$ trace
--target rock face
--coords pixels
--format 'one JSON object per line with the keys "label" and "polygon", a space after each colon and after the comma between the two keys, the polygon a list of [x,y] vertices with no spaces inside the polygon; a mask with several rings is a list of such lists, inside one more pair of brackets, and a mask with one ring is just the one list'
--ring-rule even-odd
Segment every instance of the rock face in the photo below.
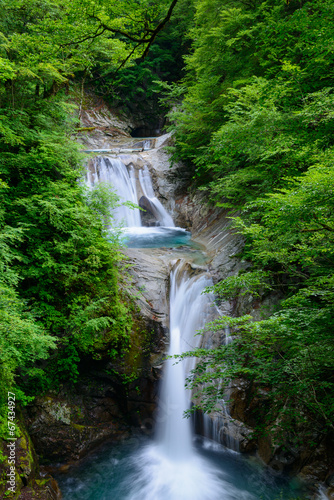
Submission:
{"label": "rock face", "polygon": [[129,427],[120,422],[122,416],[119,409],[113,399],[102,393],[100,388],[100,394],[95,396],[63,395],[55,397],[47,396],[37,399],[33,406],[28,409],[27,420],[31,437],[34,441],[36,450],[42,463],[75,461],[82,457],[95,446],[104,441],[112,438],[116,440],[125,435]]}
{"label": "rock face", "polygon": [[134,286],[138,292],[136,301],[140,309],[141,315],[148,320],[152,320],[158,322],[161,327],[161,331],[165,333],[168,327],[168,318],[169,314],[168,307],[168,284],[169,266],[164,254],[160,249],[142,249],[128,248],[125,252],[129,259],[131,266],[129,272],[132,277]]}
{"label": "rock face", "polygon": [[81,126],[78,130],[77,135],[73,138],[79,143],[84,145],[86,149],[101,149],[110,148],[111,144],[122,144],[123,140],[129,138],[131,130],[134,126],[129,119],[125,120],[121,117],[116,116],[102,100],[93,95],[86,93],[81,101],[79,110]]}
{"label": "rock face", "polygon": [[[17,499],[30,500],[34,499],[41,500],[60,500],[62,497],[57,482],[48,474],[40,471],[37,458],[32,442],[23,422],[22,416],[18,415],[16,422],[16,428],[19,436],[15,443],[15,455],[16,459],[15,474],[15,493],[13,494],[8,491],[8,487],[7,476],[9,470],[8,466],[7,459],[0,464],[0,498],[7,498],[7,494],[10,498]],[[8,442],[4,441],[0,443],[0,449],[6,457],[8,454]]]}
{"label": "rock face", "polygon": [[113,149],[126,148],[126,144],[129,149],[138,148],[136,149],[143,150],[147,144],[147,140],[143,141],[138,139],[140,137],[155,137],[161,133],[160,131],[164,120],[160,118],[151,120],[151,123],[145,125],[145,117],[147,121],[147,114],[140,116],[135,109],[132,115],[128,112],[126,116],[121,108],[111,110],[102,99],[87,91],[81,96],[76,99],[76,104],[79,108],[79,112],[80,126],[74,139],[85,146],[85,149]]}
{"label": "rock face", "polygon": [[[82,368],[84,374],[80,377],[80,381],[73,387],[65,385],[61,387],[58,394],[51,393],[37,399],[26,410],[25,417],[30,435],[40,460],[45,465],[59,463],[73,463],[81,458],[98,445],[108,440],[112,443],[123,439],[129,436],[132,428],[140,426],[144,420],[150,417],[155,409],[158,374],[153,368],[149,359],[149,353],[154,350],[153,343],[145,330],[147,354],[140,352],[143,345],[142,339],[134,338],[134,348],[126,354],[137,358],[132,360],[126,357],[120,361],[89,361],[89,367]],[[122,378],[114,373],[123,373],[126,377],[128,368],[132,369],[130,380],[127,384],[122,383]],[[154,338],[154,342],[158,337],[154,330],[155,326],[152,321],[150,333]],[[148,323],[144,322],[136,325],[141,330],[147,327]]]}
{"label": "rock face", "polygon": [[[150,296],[153,304],[138,291],[138,299],[144,311],[133,311],[133,326],[131,346],[121,359],[110,360],[106,355],[102,360],[96,361],[89,359],[81,363],[79,382],[73,386],[67,383],[60,387],[58,394],[50,393],[37,399],[26,409],[25,416],[29,432],[42,464],[71,463],[77,461],[98,445],[106,441],[116,442],[129,436],[133,427],[139,427],[151,417],[156,408],[157,384],[160,374],[159,364],[165,348],[164,338],[166,330],[164,316],[154,309],[155,298]],[[161,295],[162,303],[165,298]],[[153,288],[150,293],[155,294]]]}

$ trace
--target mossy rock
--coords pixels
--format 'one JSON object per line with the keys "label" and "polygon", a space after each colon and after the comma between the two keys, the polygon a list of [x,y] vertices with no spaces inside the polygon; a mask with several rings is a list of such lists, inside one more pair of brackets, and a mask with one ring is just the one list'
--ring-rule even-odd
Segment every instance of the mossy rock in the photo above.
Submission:
{"label": "mossy rock", "polygon": [[[27,500],[33,499],[46,500],[57,500],[61,498],[61,494],[57,483],[52,477],[41,478],[39,471],[38,459],[32,442],[23,422],[22,414],[18,413],[17,417],[16,426],[17,439],[15,442],[15,455],[16,459],[15,474],[15,494],[8,490],[8,464],[6,459],[0,463],[0,498],[4,499],[9,498],[15,500],[21,498]],[[0,440],[0,449],[3,455],[7,456],[7,449],[8,441]]]}

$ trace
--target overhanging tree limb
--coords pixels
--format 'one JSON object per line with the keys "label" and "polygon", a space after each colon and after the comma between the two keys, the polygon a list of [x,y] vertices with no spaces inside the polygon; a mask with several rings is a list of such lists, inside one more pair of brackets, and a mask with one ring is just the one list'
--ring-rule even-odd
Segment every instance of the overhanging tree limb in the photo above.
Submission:
{"label": "overhanging tree limb", "polygon": [[114,28],[113,28],[102,22],[100,18],[97,16],[93,15],[89,15],[88,17],[97,21],[100,23],[99,28],[103,28],[105,30],[103,31],[108,31],[114,34],[123,36],[130,40],[131,41],[142,44],[147,43],[151,40],[151,37],[147,38],[146,37],[147,29],[144,36],[145,37],[139,37],[139,38],[124,31]]}
{"label": "overhanging tree limb", "polygon": [[150,47],[154,41],[157,35],[164,27],[170,19],[174,8],[178,1],[179,0],[173,0],[172,4],[171,4],[167,14],[163,21],[159,24],[155,30],[154,30],[149,42],[144,52],[143,57],[146,57]]}
{"label": "overhanging tree limb", "polygon": [[144,35],[140,37],[134,35],[125,31],[113,28],[102,21],[97,15],[93,14],[89,15],[90,18],[95,20],[99,22],[99,28],[104,29],[104,31],[108,31],[114,34],[123,36],[129,40],[134,42],[138,44],[148,44],[145,49],[142,57],[146,57],[150,47],[158,34],[164,27],[170,19],[174,8],[178,1],[179,0],[173,0],[165,17],[158,25],[154,30],[150,29],[147,25],[145,28]]}

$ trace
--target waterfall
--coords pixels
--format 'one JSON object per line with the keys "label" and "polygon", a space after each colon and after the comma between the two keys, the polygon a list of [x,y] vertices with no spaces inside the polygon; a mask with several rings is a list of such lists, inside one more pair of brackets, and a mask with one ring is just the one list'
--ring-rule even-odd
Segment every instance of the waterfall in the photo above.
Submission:
{"label": "waterfall", "polygon": [[[140,212],[139,208],[134,208],[124,205],[125,202],[130,202],[138,206],[138,195],[137,182],[133,166],[127,167],[120,159],[109,157],[97,157],[88,171],[86,175],[86,182],[89,188],[93,188],[98,182],[104,182],[113,186],[119,198],[119,204],[113,213],[117,223],[122,223],[126,228],[142,227]],[[144,168],[139,170],[139,180],[140,186],[145,198],[145,205],[156,219],[161,226],[170,228],[175,226],[172,218],[155,195],[152,184],[150,173],[146,164]]]}
{"label": "waterfall", "polygon": [[[223,421],[224,425],[220,427],[220,433],[222,433],[222,429],[225,428],[225,432],[223,431],[223,436],[218,436],[226,446],[230,449],[234,451],[239,452],[239,442],[237,438],[236,430],[233,424],[233,420],[230,413],[229,402],[231,397],[232,385],[232,381],[230,381],[227,387],[226,387],[223,400],[221,401],[223,409]],[[225,328],[225,345],[229,345],[233,340],[231,334],[229,324]],[[214,440],[216,437],[214,435]]]}
{"label": "waterfall", "polygon": [[[191,423],[189,419],[184,418],[184,411],[190,407],[190,396],[185,386],[185,378],[196,362],[190,358],[175,364],[175,359],[167,359],[157,421],[157,436],[155,442],[144,448],[134,459],[136,471],[124,486],[130,490],[126,498],[131,500],[230,500],[255,498],[237,489],[227,482],[213,463],[208,462],[200,456],[192,444]],[[201,295],[204,288],[213,283],[206,274],[190,276],[190,266],[178,261],[171,272],[170,301],[170,345],[168,354],[172,355],[191,350],[199,345],[200,337],[196,335],[196,331],[204,326],[210,315],[211,298],[207,295]]]}
{"label": "waterfall", "polygon": [[[189,397],[184,386],[186,375],[193,365],[193,360],[189,358],[176,365],[174,359],[168,360],[165,367],[164,385],[159,404],[158,434],[154,442],[142,445],[142,439],[135,436],[131,439],[131,453],[117,450],[117,446],[109,446],[106,458],[100,462],[96,462],[96,456],[83,471],[81,479],[69,478],[65,500],[108,500],[112,499],[127,500],[256,500],[261,497],[270,500],[278,498],[296,498],[296,490],[287,492],[274,484],[272,478],[259,473],[258,469],[243,462],[238,463],[230,453],[212,455],[204,446],[201,451],[192,444],[190,424],[189,420],[183,418],[183,411],[189,407]],[[190,266],[179,262],[171,271],[170,304],[170,329],[171,335],[169,353],[171,355],[197,346],[200,338],[195,335],[196,330],[202,327],[209,314],[210,301],[208,295],[202,295],[203,288],[212,283],[205,273],[195,276]]]}
{"label": "waterfall", "polygon": [[175,225],[172,218],[167,212],[161,203],[157,198],[154,193],[150,173],[146,164],[143,169],[139,171],[139,179],[141,187],[145,197],[149,200],[150,204],[150,208],[156,218],[160,223],[161,226],[170,227],[175,227]]}
{"label": "waterfall", "polygon": [[[183,262],[178,262],[172,269],[170,277],[170,348],[168,354],[172,356],[198,347],[201,337],[195,335],[196,330],[203,328],[210,314],[212,299],[208,294],[201,295],[204,288],[212,284],[211,279],[204,273],[191,276],[191,268]],[[165,362],[165,375],[162,387],[161,405],[159,419],[164,422],[157,426],[159,441],[167,456],[174,460],[183,459],[191,454],[191,431],[188,419],[183,418],[183,413],[190,407],[190,394],[184,387],[186,375],[194,368],[195,359],[189,358],[177,364],[171,359]],[[117,222],[123,222],[126,226],[124,231],[133,247],[138,239],[142,246],[144,241],[152,245],[151,239],[158,240],[167,236],[160,231],[165,232],[175,226],[172,219],[155,195],[148,166],[144,166],[139,172],[139,181],[141,189],[148,202],[149,209],[163,227],[155,228],[141,227],[140,210],[121,205],[114,210],[114,216]],[[120,159],[105,157],[98,157],[87,175],[87,185],[92,188],[97,182],[105,182],[113,185],[122,203],[128,201],[138,204],[136,176],[133,167],[128,168]],[[225,400],[216,401],[222,411],[203,416],[203,426],[204,436],[233,450],[238,452],[238,442],[235,438],[234,426],[230,416],[227,400],[230,396],[230,386],[225,391]],[[231,340],[229,329],[225,330],[225,343],[228,344]]]}
{"label": "waterfall", "polygon": [[[217,400],[217,407],[221,411],[216,411],[209,414],[203,414],[203,436],[215,442],[225,446],[232,451],[239,452],[238,427],[234,422],[230,414],[229,406],[229,402],[231,395],[231,381],[225,389],[223,400],[220,396]],[[225,326],[225,338],[224,342],[226,346],[233,341],[231,335],[229,326]],[[217,381],[219,384],[219,391],[221,393],[222,383]]]}
{"label": "waterfall", "polygon": [[125,205],[124,202],[130,202],[138,206],[138,201],[136,189],[136,181],[133,166],[129,171],[123,162],[117,158],[105,157],[97,157],[93,165],[93,171],[89,170],[87,173],[87,185],[92,188],[98,182],[106,182],[114,187],[120,203],[115,209],[113,214],[117,223],[122,223],[127,227],[141,227],[141,221],[139,208],[131,208]]}
{"label": "waterfall", "polygon": [[[168,355],[170,356],[194,349],[200,345],[201,336],[195,336],[196,331],[204,326],[210,314],[211,298],[207,295],[201,295],[204,288],[212,284],[211,280],[204,274],[190,277],[188,266],[184,266],[180,261],[171,271],[170,280],[170,345]],[[165,366],[165,372],[161,394],[160,412],[159,417],[161,421],[157,431],[159,444],[168,457],[175,460],[184,459],[192,454],[190,421],[182,416],[190,405],[190,394],[185,388],[185,378],[194,366],[195,360],[190,358],[176,364],[174,359],[168,359]]]}

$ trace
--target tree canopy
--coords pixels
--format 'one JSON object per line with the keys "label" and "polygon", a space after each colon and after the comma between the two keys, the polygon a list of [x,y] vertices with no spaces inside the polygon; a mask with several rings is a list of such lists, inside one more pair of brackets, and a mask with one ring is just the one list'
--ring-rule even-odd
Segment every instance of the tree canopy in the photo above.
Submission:
{"label": "tree canopy", "polygon": [[[272,411],[268,411],[268,425],[276,425],[278,412],[284,412],[285,427],[292,431],[297,422],[312,422],[319,432],[332,433],[334,404],[333,313],[333,197],[334,65],[332,46],[334,39],[333,3],[329,1],[307,0],[300,1],[264,0],[255,1],[231,0],[223,3],[215,0],[196,0],[195,26],[191,30],[192,50],[186,58],[186,74],[181,84],[170,91],[170,98],[177,97],[171,116],[175,133],[174,161],[182,159],[192,181],[192,188],[204,189],[213,204],[230,210],[230,215],[239,208],[241,215],[232,219],[235,228],[246,240],[243,257],[252,263],[252,270],[229,277],[212,288],[223,300],[237,300],[245,294],[253,301],[274,295],[281,298],[276,312],[257,322],[248,316],[240,318],[222,318],[207,328],[215,330],[230,324],[235,341],[210,351],[200,350],[196,353],[202,360],[195,372],[191,384],[199,389],[204,382],[203,407],[211,412],[224,391],[219,389],[240,375],[252,385],[254,399],[268,390]],[[183,101],[179,102],[178,91],[183,93]]]}

